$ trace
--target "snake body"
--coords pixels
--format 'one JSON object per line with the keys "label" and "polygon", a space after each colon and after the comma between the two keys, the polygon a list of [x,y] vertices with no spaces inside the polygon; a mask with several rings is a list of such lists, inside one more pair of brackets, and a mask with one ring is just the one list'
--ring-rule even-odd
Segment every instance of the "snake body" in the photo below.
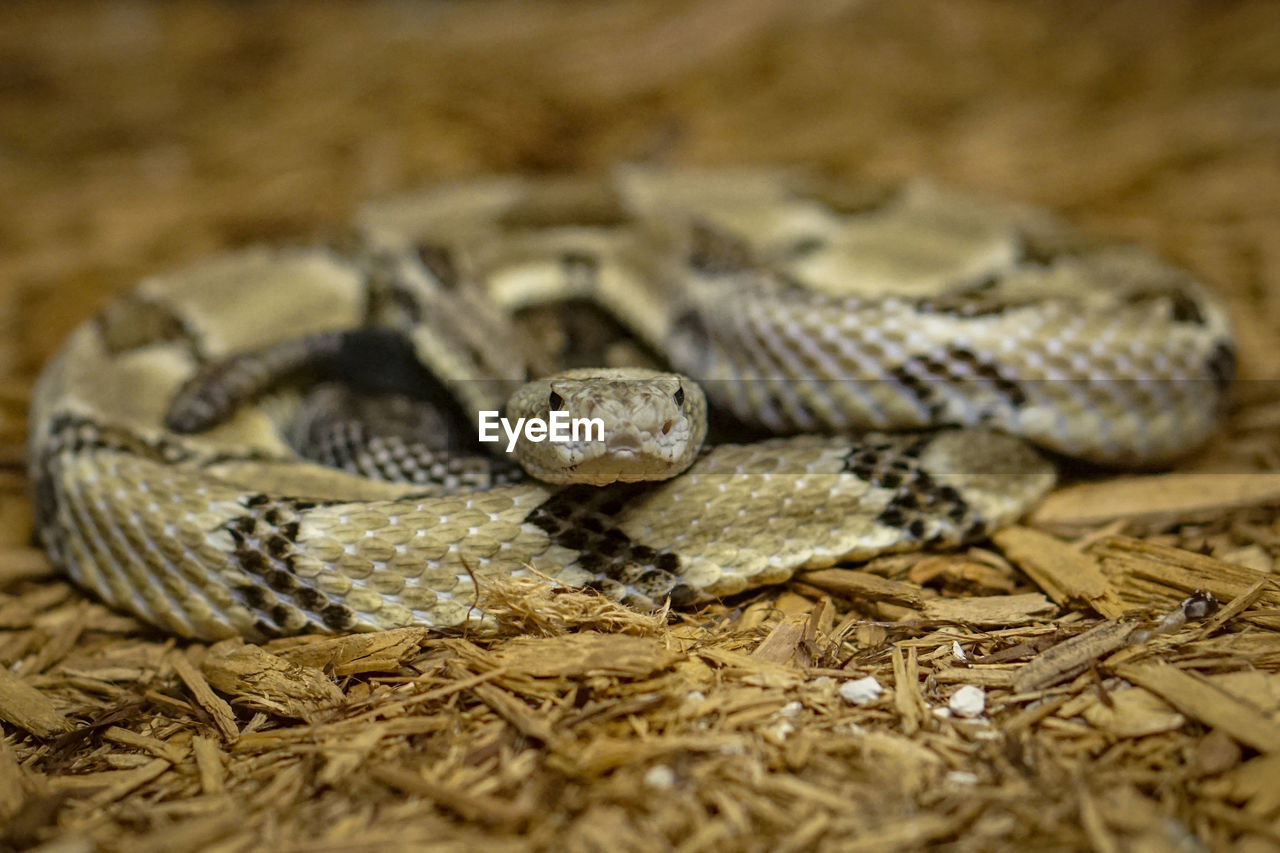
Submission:
{"label": "snake body", "polygon": [[[482,602],[485,585],[521,575],[596,589],[636,605],[687,604],[787,579],[794,571],[899,550],[960,544],[1015,518],[1052,485],[1053,468],[1015,435],[1054,451],[1109,464],[1146,465],[1170,459],[1207,438],[1234,368],[1231,331],[1222,307],[1187,275],[1134,248],[1094,247],[1040,212],[915,184],[888,189],[838,186],[779,171],[677,172],[626,169],[608,178],[534,181],[503,178],[448,186],[370,206],[358,218],[359,239],[349,248],[250,249],[221,255],[181,272],[149,278],[76,330],[39,380],[31,412],[29,455],[39,533],[54,562],[107,602],[174,633],[206,639],[421,625],[441,629],[491,624]],[[463,415],[494,408],[552,358],[518,317],[552,300],[584,300],[605,310],[644,349],[701,382],[712,405],[768,438],[711,447],[686,472],[664,482],[558,486],[500,473],[477,453],[421,452],[404,442],[346,435],[348,471],[323,465],[298,453],[298,420],[315,399],[291,388],[266,389],[203,432],[177,428],[169,415],[195,377],[243,352],[289,354],[292,339],[327,340],[347,359],[354,341],[395,338]],[[394,359],[375,346],[364,367],[381,377]],[[367,476],[385,468],[411,472],[398,482]],[[256,381],[243,371],[211,389]]]}

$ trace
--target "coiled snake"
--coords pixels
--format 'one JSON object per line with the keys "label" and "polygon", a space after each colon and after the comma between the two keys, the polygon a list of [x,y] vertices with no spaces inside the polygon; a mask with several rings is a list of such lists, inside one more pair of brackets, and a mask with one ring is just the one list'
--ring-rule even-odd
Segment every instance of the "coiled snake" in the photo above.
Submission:
{"label": "coiled snake", "polygon": [[[520,575],[595,589],[637,605],[685,604],[787,579],[795,571],[897,550],[962,544],[1016,517],[1052,484],[1052,467],[1015,435],[1053,451],[1117,465],[1160,463],[1207,437],[1234,367],[1229,325],[1222,308],[1188,276],[1135,249],[1091,246],[1040,212],[915,184],[891,188],[842,187],[775,170],[683,172],[632,169],[602,179],[475,181],[371,206],[359,216],[358,238],[345,248],[246,249],[145,281],[77,329],[40,378],[31,412],[30,455],[40,536],[56,564],[107,602],[177,634],[203,638],[419,626],[486,626],[485,585]],[[661,482],[553,486],[519,474],[499,445],[477,445],[477,412],[495,409],[526,380],[579,358],[575,347],[609,323],[621,326],[631,342],[604,341],[589,357],[629,364],[654,356],[682,374],[654,376],[635,371],[546,381],[523,394],[536,406],[600,414],[622,457],[677,455],[663,441],[698,440],[699,379],[725,433],[749,436],[677,461]],[[526,451],[559,453],[599,483],[624,470],[617,458],[588,460],[592,449],[523,442]],[[541,313],[551,304],[604,313],[560,328]]]}

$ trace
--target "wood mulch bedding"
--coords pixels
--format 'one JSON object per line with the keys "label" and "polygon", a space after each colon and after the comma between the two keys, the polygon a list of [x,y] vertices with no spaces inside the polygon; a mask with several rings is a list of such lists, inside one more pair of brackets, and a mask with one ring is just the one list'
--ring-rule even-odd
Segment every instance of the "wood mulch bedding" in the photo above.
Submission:
{"label": "wood mulch bedding", "polygon": [[[1052,848],[1118,850],[1280,849],[1280,422],[1280,4],[1259,2],[903,2],[716,0],[407,3],[134,3],[7,3],[0,15],[0,656],[0,848],[68,851],[509,849],[620,850],[860,850]],[[914,173],[1056,207],[1089,231],[1140,241],[1176,259],[1228,297],[1241,330],[1241,377],[1224,430],[1206,449],[1167,472],[1077,477],[1017,526],[964,553],[901,556],[800,575],[790,584],[693,613],[639,614],[586,595],[529,586],[496,594],[512,638],[437,637],[420,630],[207,647],[161,636],[75,591],[33,546],[23,467],[26,402],[35,373],[69,329],[137,277],[227,246],[329,236],[359,200],[449,176],[594,168],[633,159],[675,163],[796,162],[885,179]]]}

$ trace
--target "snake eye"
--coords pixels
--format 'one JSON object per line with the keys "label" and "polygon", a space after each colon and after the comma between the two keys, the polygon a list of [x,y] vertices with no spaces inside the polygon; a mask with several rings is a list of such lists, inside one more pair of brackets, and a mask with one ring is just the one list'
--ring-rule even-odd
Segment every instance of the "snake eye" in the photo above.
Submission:
{"label": "snake eye", "polygon": [[685,396],[682,384],[674,393],[673,398],[677,406],[683,406]]}
{"label": "snake eye", "polygon": [[564,404],[564,400],[561,395],[551,390],[549,397],[549,409],[552,411],[560,410]]}

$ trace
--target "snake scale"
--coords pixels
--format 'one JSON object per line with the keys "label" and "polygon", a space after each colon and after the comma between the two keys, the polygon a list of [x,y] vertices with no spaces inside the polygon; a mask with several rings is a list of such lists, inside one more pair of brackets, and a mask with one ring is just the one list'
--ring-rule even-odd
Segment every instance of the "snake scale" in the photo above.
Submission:
{"label": "snake scale", "polygon": [[[1109,465],[1158,465],[1208,437],[1235,367],[1230,326],[1221,306],[1186,274],[1135,248],[1094,245],[1039,210],[965,195],[918,182],[889,187],[834,183],[783,170],[679,171],[633,168],[602,177],[479,180],[369,205],[342,246],[238,250],[141,283],[77,329],[39,379],[30,415],[29,454],[39,535],[55,563],[106,602],[176,634],[207,639],[422,625],[437,629],[493,627],[483,604],[486,585],[517,576],[594,589],[637,606],[684,605],[785,580],[795,571],[901,550],[963,544],[1017,517],[1053,484],[1053,466],[1027,444]],[[599,358],[641,353],[700,381],[712,408],[750,440],[713,444],[684,473],[656,483],[549,485],[518,473],[501,450],[476,445],[475,416],[558,364],[565,341],[615,325],[627,335],[621,343],[606,334]],[[550,306],[587,306],[595,319],[560,329],[538,312]],[[683,378],[660,392],[687,409]],[[437,421],[420,406],[428,396],[447,412]],[[378,419],[349,413],[380,398]]]}

